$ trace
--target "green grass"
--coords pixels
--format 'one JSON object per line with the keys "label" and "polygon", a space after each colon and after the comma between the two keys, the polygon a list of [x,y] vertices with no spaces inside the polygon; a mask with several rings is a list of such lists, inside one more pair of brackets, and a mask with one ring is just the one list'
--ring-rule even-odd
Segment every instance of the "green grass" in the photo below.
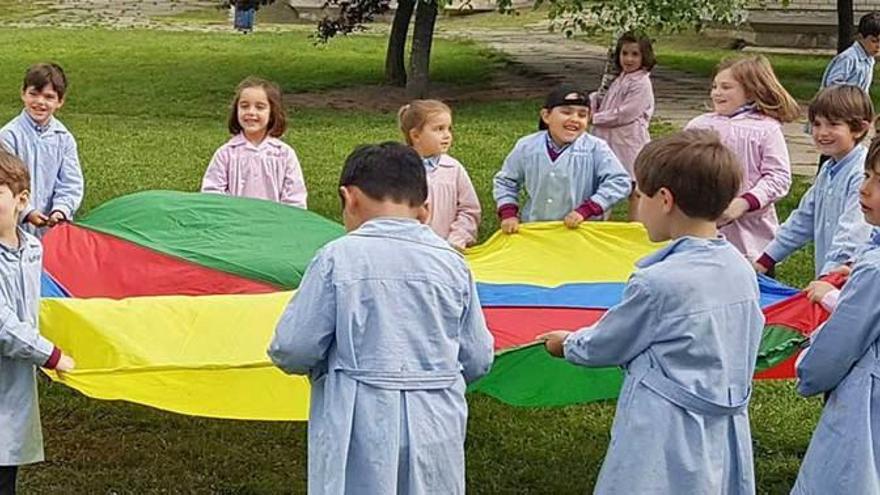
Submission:
{"label": "green grass", "polygon": [[[18,114],[19,75],[30,62],[50,58],[62,62],[70,73],[71,91],[61,117],[78,139],[87,182],[85,211],[123,193],[156,188],[195,191],[212,152],[227,139],[223,121],[234,85],[246,74],[259,73],[278,80],[288,91],[376,82],[381,74],[384,40],[360,36],[320,49],[312,48],[304,33],[237,35],[87,30],[0,30],[0,43],[21,48],[0,53],[0,121]],[[306,474],[306,424],[223,421],[179,416],[131,404],[90,400],[61,385],[41,381],[40,393],[48,462],[22,469],[22,493],[197,493],[252,494],[304,493]],[[593,484],[607,445],[615,404],[602,403],[551,409],[513,408],[482,396],[470,396],[471,415],[467,447],[468,488],[471,493],[581,494]],[[311,209],[338,221],[339,215],[335,185],[343,159],[356,144],[398,138],[394,113],[305,110],[292,113],[291,130],[285,138],[298,151],[309,188]],[[760,493],[788,493],[820,409],[818,401],[797,398],[791,383],[757,383],[751,410]],[[490,207],[490,179],[517,138],[535,129],[537,100],[457,105],[453,154],[467,165],[486,210],[480,236],[484,239],[498,226]],[[489,75],[494,63],[478,46],[441,42],[434,54],[435,79],[472,84]],[[810,257],[801,254],[781,266],[782,279],[801,286],[812,273]],[[807,185],[800,180],[791,196],[779,208],[787,214]],[[655,135],[673,130],[668,124],[654,124]]]}
{"label": "green grass", "polygon": [[[286,92],[303,91],[382,82],[386,40],[380,37],[362,36],[341,38],[325,46],[314,46],[308,32],[260,33],[244,36],[233,33],[206,33],[128,30],[18,29],[0,28],[0,44],[17,48],[0,53],[0,88],[10,88],[0,95],[0,108],[14,107],[18,98],[17,89],[26,67],[38,60],[53,60],[65,67],[72,86],[64,114],[94,114],[166,118],[221,118],[225,113],[237,83],[250,74],[276,80]],[[438,41],[431,73],[435,81],[450,83],[478,83],[488,79],[495,65],[488,60],[484,50],[472,44]],[[124,113],[120,112],[120,102],[124,102]]]}
{"label": "green grass", "polygon": [[494,29],[519,28],[549,20],[549,9],[543,6],[538,8],[528,8],[520,9],[507,13],[496,12],[474,13],[467,13],[463,8],[461,12],[447,12],[438,22],[438,26],[442,28],[448,27],[458,29],[474,28],[483,29]]}

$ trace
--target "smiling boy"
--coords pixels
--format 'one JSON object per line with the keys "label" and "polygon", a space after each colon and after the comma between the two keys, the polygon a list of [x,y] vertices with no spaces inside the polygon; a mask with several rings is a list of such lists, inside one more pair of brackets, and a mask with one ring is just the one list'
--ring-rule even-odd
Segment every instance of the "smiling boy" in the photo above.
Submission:
{"label": "smiling boy", "polygon": [[69,221],[81,204],[84,192],[84,181],[79,160],[76,141],[64,125],[53,115],[64,105],[67,86],[67,79],[62,67],[51,63],[42,63],[28,67],[22,86],[21,98],[24,108],[20,115],[9,122],[0,131],[0,144],[17,156],[26,164],[31,178],[30,187],[31,199],[22,219],[29,225],[26,229],[40,237],[45,231],[45,227],[51,227],[63,221]]}
{"label": "smiling boy", "polygon": [[817,278],[841,266],[852,262],[856,249],[868,241],[872,227],[865,222],[859,207],[859,192],[867,149],[859,144],[867,134],[874,116],[872,103],[865,92],[855,86],[844,85],[825,88],[809,106],[809,119],[812,125],[813,140],[819,152],[830,157],[825,163],[814,184],[803,196],[797,208],[779,229],[774,238],[754,264],[758,271],[764,273],[810,241],[814,243],[815,274]]}
{"label": "smiling boy", "polygon": [[[603,220],[617,202],[628,197],[631,191],[631,178],[605,141],[590,135],[586,131],[589,120],[589,100],[585,93],[570,85],[559,85],[548,95],[540,112],[539,131],[520,139],[505,160],[500,171],[494,177],[493,193],[503,232],[510,234],[517,232],[520,220],[524,222],[551,221],[563,221],[568,228],[575,228],[585,220]],[[519,199],[523,185],[528,195],[528,199],[520,212]]]}

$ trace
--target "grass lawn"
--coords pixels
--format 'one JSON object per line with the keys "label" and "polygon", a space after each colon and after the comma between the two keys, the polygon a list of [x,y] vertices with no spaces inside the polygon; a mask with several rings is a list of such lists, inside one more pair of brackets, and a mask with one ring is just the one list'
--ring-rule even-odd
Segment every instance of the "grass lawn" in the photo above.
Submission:
{"label": "grass lawn", "polygon": [[[20,112],[18,96],[21,73],[30,62],[55,59],[67,68],[71,83],[68,103],[59,115],[78,139],[87,182],[86,210],[114,197],[134,191],[159,188],[195,191],[212,152],[228,138],[224,129],[226,109],[236,82],[251,73],[276,79],[288,91],[335,87],[380,80],[385,40],[366,36],[340,40],[324,48],[312,47],[305,31],[247,36],[139,31],[0,29],[0,44],[18,47],[0,54],[0,119],[7,120]],[[61,385],[41,382],[41,401],[48,462],[22,470],[22,493],[198,493],[253,494],[305,493],[306,424],[239,422],[183,417],[129,404],[89,400]],[[521,493],[580,494],[593,484],[606,448],[615,404],[602,403],[553,409],[514,409],[482,396],[471,396],[471,419],[468,442],[468,484],[471,494]],[[297,148],[310,192],[310,209],[339,220],[335,185],[343,159],[356,144],[398,138],[393,113],[294,109],[287,141]],[[757,384],[751,408],[760,493],[788,493],[820,410],[819,401],[797,398],[790,382]],[[462,105],[456,108],[454,155],[467,165],[486,210],[491,210],[490,179],[516,139],[534,129],[538,103],[531,100]],[[440,41],[435,48],[434,80],[474,84],[487,78],[495,64],[478,46]],[[810,278],[811,262],[805,254],[781,266],[782,279],[801,286]],[[801,181],[780,208],[785,216],[807,185]],[[485,214],[480,237],[486,238],[498,225],[493,215]]]}

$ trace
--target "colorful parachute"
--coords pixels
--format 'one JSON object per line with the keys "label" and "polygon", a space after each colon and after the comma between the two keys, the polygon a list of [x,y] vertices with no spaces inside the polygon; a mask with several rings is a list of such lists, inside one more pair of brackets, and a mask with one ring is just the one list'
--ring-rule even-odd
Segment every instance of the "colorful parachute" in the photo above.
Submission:
{"label": "colorful parachute", "polygon": [[[41,311],[41,332],[75,357],[79,369],[56,379],[94,398],[135,402],[183,414],[239,419],[304,420],[308,411],[308,382],[304,378],[286,376],[272,366],[265,353],[276,321],[300,281],[307,264],[321,246],[344,233],[341,226],[310,212],[258,200],[189,193],[153,191],[124,196],[107,203],[76,223],[56,227],[45,238],[44,300]],[[589,223],[574,231],[555,223],[526,225],[516,236],[497,235],[466,253],[477,280],[481,300],[498,352],[492,372],[470,388],[511,404],[527,406],[556,406],[616,397],[623,377],[618,368],[586,369],[549,357],[540,346],[531,345],[536,335],[551,329],[575,329],[596,321],[618,299],[636,260],[657,248],[638,224]],[[758,378],[792,377],[791,359],[803,338],[828,316],[793,290],[761,277],[762,300],[768,323],[760,350]]]}

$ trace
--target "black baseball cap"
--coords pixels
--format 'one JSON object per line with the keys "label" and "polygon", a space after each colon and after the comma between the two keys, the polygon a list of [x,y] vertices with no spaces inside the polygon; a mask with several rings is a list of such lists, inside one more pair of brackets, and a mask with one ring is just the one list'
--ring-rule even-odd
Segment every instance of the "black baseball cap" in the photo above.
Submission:
{"label": "black baseball cap", "polygon": [[543,108],[550,110],[555,107],[560,106],[572,105],[577,106],[590,106],[588,94],[574,85],[566,84],[562,84],[555,87],[547,96],[544,103]]}
{"label": "black baseball cap", "polygon": [[[548,95],[542,108],[551,110],[555,107],[569,105],[590,107],[589,98],[587,93],[570,84],[562,84],[555,87]],[[539,117],[538,130],[547,130],[547,126],[543,119]]]}

